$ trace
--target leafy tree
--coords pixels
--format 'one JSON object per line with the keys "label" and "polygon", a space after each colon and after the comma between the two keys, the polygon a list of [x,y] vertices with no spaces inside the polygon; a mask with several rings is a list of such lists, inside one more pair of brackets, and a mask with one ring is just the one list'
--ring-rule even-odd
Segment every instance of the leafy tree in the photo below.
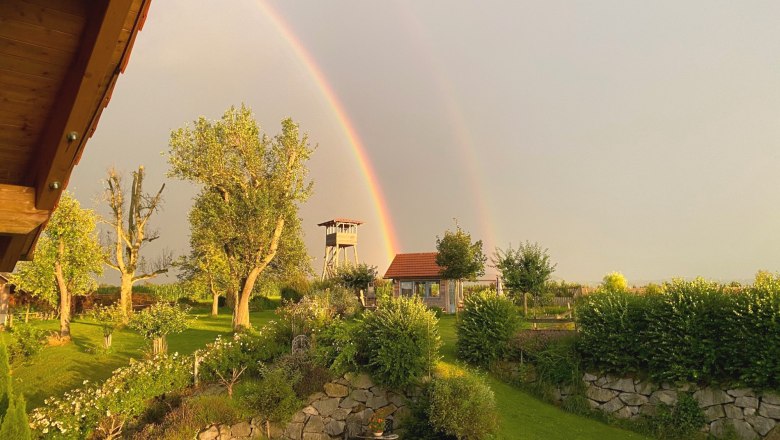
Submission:
{"label": "leafy tree", "polygon": [[60,337],[70,338],[71,305],[73,295],[85,295],[98,287],[94,275],[102,275],[102,264],[103,254],[97,237],[96,226],[96,215],[90,210],[82,209],[78,201],[69,192],[64,192],[57,208],[53,214],[38,245],[33,261],[20,264],[17,272],[12,276],[13,282],[19,288],[47,301],[55,308],[59,302],[60,312]]}
{"label": "leafy tree", "polygon": [[177,265],[180,270],[179,278],[188,284],[191,290],[198,292],[207,292],[212,301],[211,316],[217,316],[219,312],[219,298],[223,292],[234,293],[236,289],[230,274],[224,254],[215,244],[198,242],[199,236],[192,235],[191,240],[191,249],[189,257],[182,257]]}
{"label": "leafy tree", "polygon": [[546,284],[557,265],[551,263],[547,249],[542,248],[539,244],[527,242],[520,244],[516,250],[510,246],[505,251],[497,247],[491,262],[501,273],[504,284],[512,295],[524,293],[530,293],[537,297],[543,293]]}
{"label": "leafy tree", "polygon": [[[261,133],[250,109],[243,105],[237,109],[233,106],[225,112],[221,120],[211,122],[202,117],[191,127],[180,128],[171,134],[169,156],[170,176],[199,183],[203,187],[190,214],[191,234],[207,242],[219,243],[231,275],[238,285],[237,300],[233,320],[234,328],[249,327],[249,301],[258,278],[268,269],[273,270],[278,254],[284,253],[293,258],[276,262],[279,269],[309,263],[299,233],[298,204],[306,200],[311,192],[311,184],[306,183],[307,168],[305,164],[311,153],[306,135],[299,135],[298,126],[289,118],[282,121],[282,133],[273,138]],[[303,256],[305,263],[298,261]]]}
{"label": "leafy tree", "polygon": [[184,309],[165,303],[158,303],[134,315],[130,322],[129,326],[141,333],[144,338],[152,340],[153,344],[153,354],[163,354],[167,352],[167,344],[166,337],[170,334],[180,333],[187,329],[189,321],[188,309]]}
{"label": "leafy tree", "polygon": [[345,287],[354,291],[367,290],[368,286],[377,278],[377,267],[362,263],[357,265],[347,265],[342,267],[337,271],[336,276],[339,283]]}
{"label": "leafy tree", "polygon": [[612,272],[607,274],[603,277],[601,285],[599,286],[599,290],[613,292],[620,292],[628,290],[628,284],[626,279],[622,273],[618,272]]}
{"label": "leafy tree", "polygon": [[303,404],[294,391],[293,384],[302,379],[284,368],[276,367],[265,371],[262,380],[251,385],[244,399],[248,406],[258,411],[265,421],[266,438],[271,438],[270,429],[270,423],[283,423],[288,421],[292,416]]}
{"label": "leafy tree", "polygon": [[104,347],[107,351],[112,346],[112,336],[115,330],[123,325],[124,315],[121,305],[113,305],[111,306],[97,307],[92,310],[91,314],[94,318],[102,327],[104,339]]}
{"label": "leafy tree", "polygon": [[461,229],[457,222],[455,232],[447,230],[442,238],[437,237],[436,246],[438,253],[436,257],[436,263],[442,268],[441,274],[444,278],[460,280],[465,279],[474,280],[479,276],[484,275],[484,265],[487,260],[483,253],[481,240],[472,243],[471,235]]}
{"label": "leafy tree", "polygon": [[139,281],[150,279],[167,272],[172,263],[172,254],[166,250],[153,264],[147,264],[140,254],[141,246],[160,237],[156,232],[147,230],[149,218],[159,210],[162,199],[163,184],[158,192],[154,195],[143,192],[144,166],[139,166],[138,171],[134,172],[129,204],[124,201],[126,192],[122,187],[121,177],[115,169],[109,170],[105,195],[111,210],[111,216],[108,222],[112,228],[106,260],[107,265],[120,273],[120,301],[126,322],[132,313],[132,286]]}

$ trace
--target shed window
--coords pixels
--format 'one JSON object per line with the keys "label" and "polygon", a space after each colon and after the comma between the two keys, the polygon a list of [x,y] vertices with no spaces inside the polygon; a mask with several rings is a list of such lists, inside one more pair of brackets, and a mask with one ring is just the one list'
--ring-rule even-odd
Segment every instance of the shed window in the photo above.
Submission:
{"label": "shed window", "polygon": [[407,297],[411,297],[413,294],[414,286],[414,282],[408,281],[402,281],[400,284],[400,290],[401,296]]}

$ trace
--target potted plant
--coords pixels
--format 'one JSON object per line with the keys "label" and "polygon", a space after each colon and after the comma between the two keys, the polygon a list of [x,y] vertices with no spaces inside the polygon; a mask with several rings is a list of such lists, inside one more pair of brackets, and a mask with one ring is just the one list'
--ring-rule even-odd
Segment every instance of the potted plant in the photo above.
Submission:
{"label": "potted plant", "polygon": [[379,437],[383,434],[385,427],[385,419],[377,416],[375,413],[371,418],[368,425],[370,430],[375,437]]}

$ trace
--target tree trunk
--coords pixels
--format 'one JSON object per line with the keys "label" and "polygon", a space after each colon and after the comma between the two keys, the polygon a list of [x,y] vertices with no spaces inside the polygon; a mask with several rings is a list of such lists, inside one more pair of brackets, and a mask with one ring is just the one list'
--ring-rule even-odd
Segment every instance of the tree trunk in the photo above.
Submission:
{"label": "tree trunk", "polygon": [[111,347],[112,343],[112,334],[107,334],[109,335],[104,335],[104,347],[105,349],[109,349]]}
{"label": "tree trunk", "polygon": [[219,298],[219,293],[214,287],[213,282],[210,282],[210,288],[212,296],[212,305],[211,316],[218,316]]}
{"label": "tree trunk", "polygon": [[251,270],[247,277],[243,280],[241,292],[236,305],[233,326],[234,331],[250,328],[251,326],[249,319],[249,301],[256,281],[260,273],[260,268],[256,268]]}
{"label": "tree trunk", "polygon": [[29,321],[29,318],[31,305],[29,301],[28,300],[26,307],[25,319],[25,323],[26,325]]}
{"label": "tree trunk", "polygon": [[153,338],[153,355],[167,354],[167,341],[165,336],[160,336],[162,337],[157,337]]}
{"label": "tree trunk", "polygon": [[133,310],[132,303],[132,275],[128,274],[122,274],[121,278],[120,293],[120,303],[123,314],[123,319],[126,324],[129,319],[132,314]]}
{"label": "tree trunk", "polygon": [[[72,297],[65,282],[61,263],[58,260],[55,264],[55,277],[60,295],[60,338],[65,339],[69,339],[71,334],[70,332],[71,308]],[[63,243],[61,241],[60,246],[62,252]]]}

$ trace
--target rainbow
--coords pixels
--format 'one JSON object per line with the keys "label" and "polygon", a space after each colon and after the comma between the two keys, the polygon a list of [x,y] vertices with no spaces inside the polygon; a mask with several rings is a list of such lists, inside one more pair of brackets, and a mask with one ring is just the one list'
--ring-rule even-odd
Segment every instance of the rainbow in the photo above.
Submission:
{"label": "rainbow", "polygon": [[288,43],[297,57],[302,63],[331,107],[348,140],[356,156],[360,169],[366,180],[380,224],[388,263],[394,258],[396,250],[400,249],[386,200],[380,186],[376,173],[364,146],[342,104],[313,58],[292,31],[290,27],[273,7],[262,0],[257,0],[259,5],[265,15]]}

